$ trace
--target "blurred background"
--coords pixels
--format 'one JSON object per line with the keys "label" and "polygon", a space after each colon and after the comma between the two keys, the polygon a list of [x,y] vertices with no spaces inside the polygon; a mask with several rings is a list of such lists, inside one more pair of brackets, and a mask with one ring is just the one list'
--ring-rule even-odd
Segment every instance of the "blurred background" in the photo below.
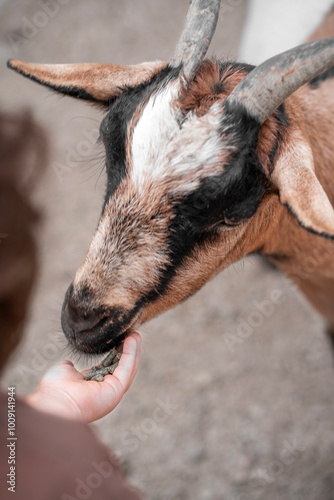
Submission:
{"label": "blurred background", "polygon": [[[227,269],[188,301],[141,328],[143,351],[138,377],[118,408],[94,426],[103,441],[119,455],[128,480],[142,491],[144,497],[154,500],[261,500],[334,500],[334,427],[333,360],[323,321],[283,276],[254,255]],[[61,97],[5,68],[6,60],[11,57],[34,62],[109,62],[128,64],[157,59],[168,60],[180,33],[188,6],[188,0],[44,0],[0,0],[0,105],[4,111],[19,112],[30,109],[47,133],[50,143],[50,164],[33,197],[44,214],[39,236],[40,273],[34,296],[25,338],[4,374],[2,386],[16,385],[17,393],[23,396],[35,389],[43,372],[58,359],[69,357],[82,369],[90,366],[96,359],[79,358],[69,351],[60,328],[60,311],[64,294],[85,254],[99,218],[105,187],[104,152],[96,143],[102,112],[82,102]],[[247,62],[257,63],[277,51],[301,42],[319,21],[331,1],[273,1],[274,15],[267,11],[268,1],[222,0],[222,11],[209,53],[224,59],[237,59],[240,42],[240,57]],[[273,290],[281,290],[281,304],[271,302]]]}

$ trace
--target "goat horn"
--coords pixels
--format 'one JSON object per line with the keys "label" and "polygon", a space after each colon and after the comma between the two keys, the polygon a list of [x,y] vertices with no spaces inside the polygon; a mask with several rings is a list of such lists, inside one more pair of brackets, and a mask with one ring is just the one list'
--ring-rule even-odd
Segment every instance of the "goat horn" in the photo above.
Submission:
{"label": "goat horn", "polygon": [[334,65],[334,37],[317,40],[301,45],[282,53],[267,60],[258,66],[247,75],[235,88],[227,99],[225,104],[228,106],[233,103],[242,103],[249,114],[263,123],[284,101],[288,97],[300,87],[318,75]]}
{"label": "goat horn", "polygon": [[183,64],[183,72],[187,80],[190,81],[194,78],[195,74],[207,51],[215,31],[217,23],[220,7],[220,0],[191,0],[186,19],[184,28],[174,51],[170,64],[173,68]]}

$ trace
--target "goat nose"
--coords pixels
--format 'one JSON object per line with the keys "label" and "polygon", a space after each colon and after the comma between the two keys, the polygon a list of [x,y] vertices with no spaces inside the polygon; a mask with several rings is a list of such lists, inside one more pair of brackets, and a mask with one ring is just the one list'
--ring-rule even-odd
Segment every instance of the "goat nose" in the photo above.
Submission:
{"label": "goat nose", "polygon": [[62,309],[61,322],[64,333],[68,340],[77,351],[95,354],[101,354],[120,344],[124,339],[126,334],[129,329],[129,324],[133,317],[133,312],[116,305],[112,307],[104,304],[94,308],[92,306],[96,300],[94,302],[94,295],[88,288],[74,289],[72,284],[66,292]]}
{"label": "goat nose", "polygon": [[79,296],[75,298],[73,296],[73,285],[71,285],[67,291],[65,297],[62,312],[62,323],[65,333],[72,337],[79,333],[91,330],[103,320],[107,316],[105,311],[100,307],[93,309],[88,308],[85,301],[80,302],[80,294],[75,294]]}
{"label": "goat nose", "polygon": [[68,302],[64,312],[70,325],[72,325],[72,329],[77,332],[81,332],[93,329],[101,320],[101,312],[98,310],[92,310],[88,311],[72,304]]}

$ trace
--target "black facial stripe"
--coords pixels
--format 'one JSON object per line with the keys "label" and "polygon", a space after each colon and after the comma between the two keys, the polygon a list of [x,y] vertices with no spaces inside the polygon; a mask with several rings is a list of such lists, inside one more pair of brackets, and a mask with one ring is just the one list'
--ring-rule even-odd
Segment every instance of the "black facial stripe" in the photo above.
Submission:
{"label": "black facial stripe", "polygon": [[[108,326],[100,332],[103,338],[103,342],[94,342],[94,353],[99,354],[110,351],[114,347],[119,346],[125,338],[125,337],[133,319],[137,313],[140,307],[136,304],[134,308],[126,314],[122,320]],[[110,341],[112,338],[112,341],[107,343],[106,341]]]}
{"label": "black facial stripe", "polygon": [[[232,115],[225,115],[222,127],[222,134],[229,120],[233,120],[233,133],[228,139],[231,144],[235,146],[235,150],[228,163],[223,165],[221,174],[203,179],[197,189],[178,202],[175,208],[175,217],[170,229],[170,245],[172,257],[175,263],[184,257],[191,249],[205,229],[211,225],[219,222],[223,225],[226,220],[238,223],[253,216],[268,188],[268,182],[262,169],[256,152],[257,142],[260,129],[260,124],[252,118],[248,117],[243,108],[234,109]],[[180,243],[184,241],[188,242],[185,246]]]}
{"label": "black facial stripe", "polygon": [[129,88],[123,91],[122,94],[111,102],[109,112],[103,120],[100,129],[106,150],[108,182],[105,203],[105,205],[120,183],[125,177],[127,172],[126,163],[126,149],[127,131],[128,125],[136,110],[141,103],[160,86],[164,86],[179,75],[180,68],[174,68],[166,67],[154,76],[150,82],[141,84],[133,88]]}
{"label": "black facial stripe", "polygon": [[[141,84],[134,88],[125,89],[122,94],[110,102],[110,108],[108,113],[101,123],[100,132],[105,145],[106,151],[108,181],[104,206],[127,174],[126,163],[126,149],[127,127],[137,107],[152,93],[160,86],[165,86],[173,79],[179,76],[181,68],[171,68],[168,66],[154,76],[151,81]],[[255,66],[231,62],[225,62],[219,61],[220,74],[228,68],[250,72]]]}
{"label": "black facial stripe", "polygon": [[[163,295],[170,282],[175,275],[184,258],[189,255],[196,244],[203,244],[210,239],[217,237],[217,233],[205,232],[206,227],[219,220],[224,225],[224,220],[229,219],[236,223],[251,217],[256,211],[261,201],[269,188],[268,182],[263,171],[256,153],[256,148],[261,124],[247,113],[242,105],[234,104],[225,109],[225,114],[221,129],[222,135],[228,124],[233,132],[229,138],[234,140],[235,152],[225,166],[221,174],[208,179],[204,179],[198,189],[181,200],[175,203],[174,216],[169,229],[169,238],[168,249],[170,256],[170,264],[161,275],[158,286],[137,301],[135,308],[136,312],[148,303],[153,302]],[[123,136],[118,135],[121,127],[117,125],[113,140],[123,144],[123,160],[125,165],[125,144],[127,123],[131,118],[136,108],[159,83],[166,77],[166,73],[147,85],[143,85],[141,91],[135,94],[136,104],[124,124]],[[250,72],[255,66],[226,62],[219,62],[220,72],[232,67],[232,71],[239,69]],[[131,89],[115,101],[120,110],[127,106],[124,100],[131,99],[131,93],[136,89]],[[278,113],[278,118],[283,124],[285,116],[285,110],[282,106]],[[107,192],[106,200],[113,193]],[[108,119],[113,116],[110,111]],[[271,155],[275,157],[275,150]],[[127,174],[124,170],[123,177]]]}
{"label": "black facial stripe", "polygon": [[204,244],[217,237],[217,233],[205,232],[206,228],[217,221],[224,225],[224,221],[228,219],[236,223],[249,218],[253,216],[266,193],[269,189],[269,184],[261,166],[256,151],[258,137],[261,125],[253,118],[248,116],[243,107],[235,105],[224,118],[224,127],[222,124],[222,134],[227,121],[231,120],[235,148],[235,152],[228,163],[223,165],[222,174],[203,179],[199,187],[193,192],[175,203],[174,216],[169,229],[169,242],[168,246],[171,262],[160,278],[159,285],[137,303],[143,305],[156,300],[164,294],[170,282],[177,272],[178,268],[197,244]]}
{"label": "black facial stripe", "polygon": [[309,83],[312,89],[316,89],[322,82],[330,78],[333,78],[334,76],[334,66],[333,66],[329,68],[329,69],[312,79]]}

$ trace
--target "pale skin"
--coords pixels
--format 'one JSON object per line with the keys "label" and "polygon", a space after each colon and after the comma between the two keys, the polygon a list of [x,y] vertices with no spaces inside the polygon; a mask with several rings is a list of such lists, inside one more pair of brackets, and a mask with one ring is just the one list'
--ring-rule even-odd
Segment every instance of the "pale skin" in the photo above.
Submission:
{"label": "pale skin", "polygon": [[76,370],[72,362],[68,360],[61,361],[49,369],[41,379],[38,389],[26,397],[26,402],[38,410],[47,412],[57,416],[81,421],[85,423],[90,423],[107,415],[117,406],[130,386],[138,370],[141,346],[141,336],[136,332],[132,332],[124,341],[121,359],[118,366],[113,374],[105,376],[102,382],[84,380],[84,374],[90,370],[80,372]]}

